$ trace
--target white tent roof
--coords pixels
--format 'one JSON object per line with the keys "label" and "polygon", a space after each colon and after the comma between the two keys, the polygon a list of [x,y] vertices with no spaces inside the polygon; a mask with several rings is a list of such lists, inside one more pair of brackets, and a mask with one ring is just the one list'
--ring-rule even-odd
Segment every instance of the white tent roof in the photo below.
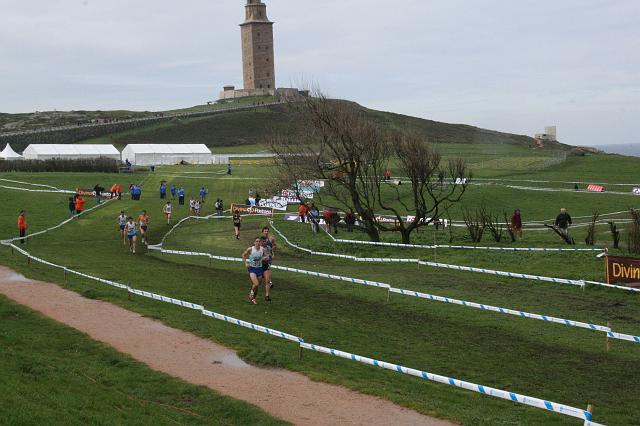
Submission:
{"label": "white tent roof", "polygon": [[25,151],[26,152],[42,155],[118,155],[121,153],[112,145],[100,145],[96,144],[94,145],[72,144],[30,144]]}
{"label": "white tent roof", "polygon": [[210,148],[203,144],[130,144],[125,147],[126,152],[132,152],[135,154],[155,153],[156,154],[211,154]]}
{"label": "white tent roof", "polygon": [[9,159],[15,159],[22,158],[22,156],[14,151],[11,147],[10,144],[7,144],[4,149],[0,154],[0,158]]}

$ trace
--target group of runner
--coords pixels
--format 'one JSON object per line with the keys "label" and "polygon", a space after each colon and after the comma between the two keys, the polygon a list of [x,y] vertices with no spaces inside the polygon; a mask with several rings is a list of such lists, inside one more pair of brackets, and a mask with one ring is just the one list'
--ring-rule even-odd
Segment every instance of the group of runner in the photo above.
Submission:
{"label": "group of runner", "polygon": [[269,236],[269,227],[265,226],[262,230],[262,236],[256,238],[253,245],[244,251],[242,257],[244,263],[249,273],[249,277],[251,282],[251,288],[248,297],[249,302],[253,304],[257,304],[257,294],[260,283],[263,282],[265,289],[265,301],[271,302],[270,291],[274,286],[271,277],[271,264],[275,256],[276,246],[275,239]]}
{"label": "group of runner", "polygon": [[143,210],[138,217],[138,221],[136,222],[133,217],[126,215],[123,209],[117,219],[121,237],[124,245],[128,245],[129,251],[135,255],[136,251],[138,228],[140,231],[141,244],[148,245],[147,236],[150,218],[145,209]]}

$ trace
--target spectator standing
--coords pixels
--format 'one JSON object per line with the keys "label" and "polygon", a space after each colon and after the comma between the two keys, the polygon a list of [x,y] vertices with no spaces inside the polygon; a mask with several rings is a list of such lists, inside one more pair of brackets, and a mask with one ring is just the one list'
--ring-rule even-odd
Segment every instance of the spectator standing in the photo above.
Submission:
{"label": "spectator standing", "polygon": [[20,241],[21,245],[25,243],[25,239],[24,237],[26,236],[27,224],[24,210],[21,210],[18,217],[17,224],[19,232],[19,236],[21,237]]}
{"label": "spectator standing", "polygon": [[163,180],[163,182],[161,182],[159,190],[160,194],[160,199],[166,199],[167,191],[166,184]]}
{"label": "spectator standing", "polygon": [[521,213],[520,209],[515,209],[512,216],[511,221],[511,229],[514,236],[514,237],[518,238],[522,238],[522,222]]}
{"label": "spectator standing", "polygon": [[111,186],[110,191],[111,195],[111,199],[115,199],[117,195],[117,185],[115,183]]}
{"label": "spectator standing", "polygon": [[122,192],[122,184],[117,184],[117,192],[118,200],[121,200]]}
{"label": "spectator standing", "polygon": [[355,216],[353,213],[352,209],[349,208],[346,213],[344,219],[345,222],[347,226],[347,232],[353,232],[353,227],[356,221]]}
{"label": "spectator standing", "polygon": [[82,213],[85,209],[85,204],[86,200],[80,195],[78,193],[75,198],[75,203],[76,215],[78,215]]}
{"label": "spectator standing", "polygon": [[96,204],[101,204],[102,192],[105,189],[98,184],[96,184],[93,189],[96,197]]}
{"label": "spectator standing", "polygon": [[323,210],[322,215],[324,221],[325,227],[326,232],[330,232],[331,223],[332,219],[332,211],[328,208],[326,206]]}
{"label": "spectator standing", "polygon": [[299,221],[302,223],[305,223],[307,214],[308,212],[308,206],[303,202],[301,202],[298,208]]}
{"label": "spectator standing", "polygon": [[313,202],[309,211],[309,213],[312,225],[312,229],[315,234],[319,231],[319,227],[320,213],[318,209]]}
{"label": "spectator standing", "polygon": [[200,198],[201,203],[205,203],[206,197],[208,193],[208,190],[203,186],[202,186],[199,192]]}
{"label": "spectator standing", "polygon": [[232,168],[231,163],[228,163],[227,168],[227,175],[231,175],[232,173]]}
{"label": "spectator standing", "polygon": [[222,216],[223,212],[223,202],[222,200],[218,198],[216,201],[215,205],[216,215],[221,216]]}
{"label": "spectator standing", "polygon": [[70,213],[70,218],[73,218],[75,214],[75,197],[69,197],[68,202],[68,206]]}
{"label": "spectator standing", "polygon": [[172,199],[175,199],[177,190],[176,189],[175,185],[173,183],[170,188],[170,192],[171,192]]}
{"label": "spectator standing", "polygon": [[390,181],[391,177],[391,173],[390,170],[386,169],[385,170],[383,173],[384,179],[386,181]]}
{"label": "spectator standing", "polygon": [[180,187],[177,192],[178,196],[179,203],[180,205],[184,205],[185,203],[185,191],[183,187]]}
{"label": "spectator standing", "polygon": [[557,217],[555,221],[555,225],[561,234],[562,234],[568,238],[569,236],[569,226],[572,225],[572,221],[571,217],[567,212],[566,208],[561,208],[560,213]]}

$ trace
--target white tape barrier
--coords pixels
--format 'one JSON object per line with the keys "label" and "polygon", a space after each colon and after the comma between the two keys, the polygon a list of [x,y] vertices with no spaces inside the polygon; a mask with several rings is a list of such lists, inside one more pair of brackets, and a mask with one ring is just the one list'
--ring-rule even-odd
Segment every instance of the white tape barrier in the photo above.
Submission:
{"label": "white tape barrier", "polygon": [[340,243],[378,246],[408,248],[429,249],[464,249],[504,251],[525,251],[548,252],[601,252],[604,250],[597,248],[550,248],[528,247],[503,247],[481,246],[451,245],[442,245],[438,244],[434,245],[426,245],[408,244],[384,242],[365,241],[348,239],[340,239],[336,238],[329,232],[323,228],[324,232],[335,242]]}
{"label": "white tape barrier", "polygon": [[308,343],[301,343],[300,346],[305,349],[330,355],[405,374],[440,383],[491,396],[508,400],[522,404],[578,418],[587,421],[592,421],[592,415],[589,411],[541,399],[523,395],[456,379],[387,362],[361,356],[346,352]]}
{"label": "white tape barrier", "polygon": [[315,255],[330,257],[340,258],[357,262],[384,263],[415,263],[421,265],[432,267],[487,274],[512,278],[516,278],[555,283],[571,285],[583,287],[588,284],[634,292],[640,292],[640,288],[625,287],[594,281],[577,280],[534,275],[493,270],[484,268],[471,267],[456,265],[434,262],[423,261],[419,259],[405,258],[360,258],[355,256],[314,251],[297,245],[291,242],[283,233],[279,231],[275,225],[271,224],[271,226],[288,245],[299,250]]}
{"label": "white tape barrier", "polygon": [[5,182],[16,183],[24,185],[33,186],[51,189],[59,192],[62,191],[66,191],[51,185],[33,183],[29,182],[0,178],[0,181]]}
{"label": "white tape barrier", "polygon": [[[613,332],[610,327],[539,314],[532,313],[462,300],[393,287],[386,283],[312,271],[276,265],[271,265],[271,269],[317,277],[336,280],[386,289],[390,292],[438,302],[446,303],[514,316],[521,318],[533,319],[606,333],[607,337],[640,343],[640,337],[621,333]],[[157,245],[147,247],[151,250],[158,251],[164,254],[205,257],[214,260],[242,263],[242,258],[219,256],[208,253],[165,249]]]}
{"label": "white tape barrier", "polygon": [[0,185],[0,188],[12,190],[16,190],[28,192],[41,193],[56,193],[71,194],[75,194],[75,191],[60,190],[46,189],[33,189],[17,187],[2,185]]}
{"label": "white tape barrier", "polygon": [[79,276],[94,281],[114,287],[126,290],[130,293],[151,299],[199,311],[206,316],[221,320],[247,328],[259,331],[271,335],[300,343],[304,340],[296,336],[273,329],[237,319],[211,311],[207,310],[201,305],[137,289],[131,287],[114,281],[108,280],[70,269],[64,266],[52,263],[32,255],[25,250],[9,242],[2,241],[2,245],[8,246],[32,260],[54,268],[60,269],[67,273]]}
{"label": "white tape barrier", "polygon": [[592,422],[592,415],[588,411],[549,401],[505,391],[435,374],[361,356],[313,344],[305,343],[303,339],[297,336],[207,310],[203,306],[132,288],[125,285],[68,269],[36,257],[10,243],[1,243],[11,247],[29,258],[49,266],[62,269],[66,272],[73,273],[86,278],[127,290],[129,293],[156,300],[200,311],[204,315],[216,319],[298,343],[301,348],[328,354],[398,372],[488,395],[539,408],[582,419]]}
{"label": "white tape barrier", "polygon": [[79,217],[87,214],[98,208],[104,206],[114,200],[110,199],[102,202],[86,210],[81,213],[77,214],[72,218],[67,219],[59,224],[41,231],[34,233],[29,234],[22,237],[17,237],[9,239],[1,240],[0,243],[8,243],[18,241],[24,239],[28,239],[40,235],[44,234],[59,228],[73,221]]}

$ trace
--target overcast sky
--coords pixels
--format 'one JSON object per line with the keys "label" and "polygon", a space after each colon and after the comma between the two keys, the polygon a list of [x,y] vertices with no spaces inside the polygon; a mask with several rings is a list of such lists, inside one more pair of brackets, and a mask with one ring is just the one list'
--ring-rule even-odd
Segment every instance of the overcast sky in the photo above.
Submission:
{"label": "overcast sky", "polygon": [[[557,125],[559,140],[573,144],[640,143],[640,0],[538,0],[532,3],[504,0],[267,0],[269,18],[275,22],[276,79],[279,87],[316,83],[330,96],[356,101],[368,107],[433,119],[531,135],[542,130],[545,125]],[[0,112],[28,112],[37,110],[108,109],[160,110],[196,105],[215,99],[224,84],[242,85],[239,23],[244,19],[243,0],[54,0],[0,0]]]}

